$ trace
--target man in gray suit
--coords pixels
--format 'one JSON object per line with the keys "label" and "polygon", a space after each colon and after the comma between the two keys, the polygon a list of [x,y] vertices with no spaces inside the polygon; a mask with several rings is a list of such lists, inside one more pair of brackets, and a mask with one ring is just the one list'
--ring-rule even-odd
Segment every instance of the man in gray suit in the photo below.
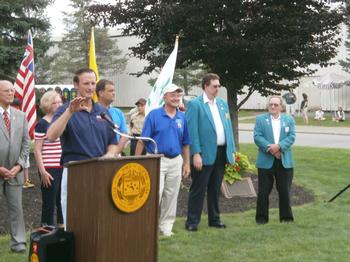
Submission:
{"label": "man in gray suit", "polygon": [[28,131],[28,125],[24,113],[10,106],[14,99],[15,88],[11,82],[4,80],[0,80],[0,145],[0,187],[5,197],[8,208],[8,217],[10,229],[11,239],[10,247],[12,252],[23,253],[26,251],[26,239],[22,205],[22,186],[24,181],[23,174],[23,169],[29,153],[29,145],[30,141]]}

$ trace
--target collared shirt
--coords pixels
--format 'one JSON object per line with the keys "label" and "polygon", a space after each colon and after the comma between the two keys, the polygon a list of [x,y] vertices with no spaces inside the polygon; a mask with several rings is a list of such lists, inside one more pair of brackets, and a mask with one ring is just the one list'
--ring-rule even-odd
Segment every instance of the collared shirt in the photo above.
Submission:
{"label": "collared shirt", "polygon": [[[188,131],[187,122],[183,113],[177,110],[175,116],[173,117],[168,116],[163,106],[153,110],[148,114],[145,120],[144,125],[142,132],[142,137],[149,137],[153,138],[156,142],[158,146],[158,153],[163,154],[167,157],[171,158],[176,156],[182,153],[182,146],[190,144],[190,140]],[[147,141],[145,142],[147,153],[154,153],[154,147],[153,143]]]}
{"label": "collared shirt", "polygon": [[0,106],[0,114],[2,118],[3,116],[4,111],[7,111],[9,118],[10,120],[11,118],[11,112],[10,107],[11,109],[10,105],[6,110],[4,108]]}
{"label": "collared shirt", "polygon": [[[91,112],[85,111],[85,110],[74,113],[68,122],[64,131],[61,136],[62,154],[61,163],[66,163],[70,161],[83,160],[102,156],[106,153],[109,145],[113,144],[117,144],[116,136],[107,122],[99,116],[103,112],[109,114],[106,108],[97,103],[93,103]],[[69,101],[59,108],[55,113],[51,123],[57,120],[65,111],[69,105]]]}
{"label": "collared shirt", "polygon": [[[125,118],[123,113],[120,109],[112,107],[111,106],[108,110],[111,116],[113,121],[118,127],[120,132],[126,134],[127,134],[127,127]],[[120,138],[120,135],[118,134],[116,134],[117,141],[119,142]]]}
{"label": "collared shirt", "polygon": [[131,118],[130,122],[131,134],[141,134],[144,123],[145,115],[138,112],[137,113],[132,115]]}
{"label": "collared shirt", "polygon": [[224,128],[221,119],[215,97],[213,101],[209,100],[209,99],[204,91],[203,95],[203,99],[204,103],[208,103],[214,122],[216,131],[217,139],[217,145],[225,145],[226,143]]}
{"label": "collared shirt", "polygon": [[280,115],[275,119],[271,114],[271,120],[273,132],[274,140],[275,144],[278,144],[279,142],[281,127],[281,117]]}

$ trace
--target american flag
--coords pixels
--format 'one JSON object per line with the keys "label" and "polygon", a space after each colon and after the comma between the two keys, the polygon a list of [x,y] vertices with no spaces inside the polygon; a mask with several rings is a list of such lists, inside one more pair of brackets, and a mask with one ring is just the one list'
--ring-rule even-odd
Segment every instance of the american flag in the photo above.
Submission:
{"label": "american flag", "polygon": [[15,95],[20,100],[22,105],[21,109],[25,113],[28,123],[29,133],[32,140],[34,136],[34,130],[36,122],[36,100],[35,96],[34,71],[34,54],[32,36],[29,29],[28,34],[27,45],[25,50],[24,57],[21,63],[19,71],[14,85],[16,90]]}

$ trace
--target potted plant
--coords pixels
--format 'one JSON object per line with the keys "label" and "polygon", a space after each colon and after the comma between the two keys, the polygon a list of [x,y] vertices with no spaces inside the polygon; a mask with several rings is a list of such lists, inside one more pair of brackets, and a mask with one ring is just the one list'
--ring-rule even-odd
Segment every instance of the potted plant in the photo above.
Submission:
{"label": "potted plant", "polygon": [[239,152],[235,152],[235,164],[226,164],[225,169],[224,179],[221,190],[226,198],[232,198],[233,195],[241,195],[234,192],[240,190],[236,190],[243,187],[247,187],[247,190],[242,190],[245,191],[249,190],[250,193],[243,194],[249,196],[256,196],[256,194],[252,183],[250,177],[243,178],[241,175],[248,171],[253,172],[256,170],[255,165],[251,164],[247,155],[245,155]]}

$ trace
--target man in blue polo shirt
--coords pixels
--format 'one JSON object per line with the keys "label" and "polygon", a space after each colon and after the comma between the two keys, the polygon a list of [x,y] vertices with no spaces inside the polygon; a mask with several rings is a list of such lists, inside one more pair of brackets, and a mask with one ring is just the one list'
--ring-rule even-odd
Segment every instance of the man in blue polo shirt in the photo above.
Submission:
{"label": "man in blue polo shirt", "polygon": [[[96,157],[113,157],[120,153],[121,149],[117,145],[118,143],[115,135],[107,122],[100,117],[100,113],[104,112],[108,114],[108,110],[99,104],[93,102],[92,98],[96,87],[96,76],[93,70],[86,68],[76,70],[73,80],[74,86],[78,91],[78,96],[73,100],[62,105],[56,112],[47,133],[48,140],[55,140],[60,137],[62,146],[62,164],[72,161],[88,159]],[[67,169],[65,168],[63,172],[61,192],[61,200],[64,222],[66,218]]]}
{"label": "man in blue polo shirt", "polygon": [[[103,106],[108,109],[114,123],[117,125],[120,132],[126,134],[128,134],[126,121],[123,113],[120,109],[113,107],[111,107],[112,102],[115,100],[115,87],[113,82],[105,79],[100,79],[96,85],[96,93],[98,98],[98,102]],[[125,136],[122,136],[122,137],[118,134],[116,134],[118,145],[123,149],[128,140]]]}
{"label": "man in blue polo shirt", "polygon": [[[160,177],[160,186],[159,190],[160,198],[160,209],[159,230],[164,236],[172,236],[172,229],[176,216],[176,211],[177,199],[181,181],[181,172],[185,178],[190,174],[189,154],[189,147],[190,141],[187,127],[187,123],[184,114],[177,109],[180,104],[182,89],[175,85],[171,85],[164,90],[164,106],[153,110],[147,115],[142,132],[142,137],[150,137],[154,139],[158,146],[158,153],[165,156],[161,158]],[[145,145],[148,153],[154,153],[154,146],[152,143],[139,141],[136,148],[136,155],[140,155]]]}

